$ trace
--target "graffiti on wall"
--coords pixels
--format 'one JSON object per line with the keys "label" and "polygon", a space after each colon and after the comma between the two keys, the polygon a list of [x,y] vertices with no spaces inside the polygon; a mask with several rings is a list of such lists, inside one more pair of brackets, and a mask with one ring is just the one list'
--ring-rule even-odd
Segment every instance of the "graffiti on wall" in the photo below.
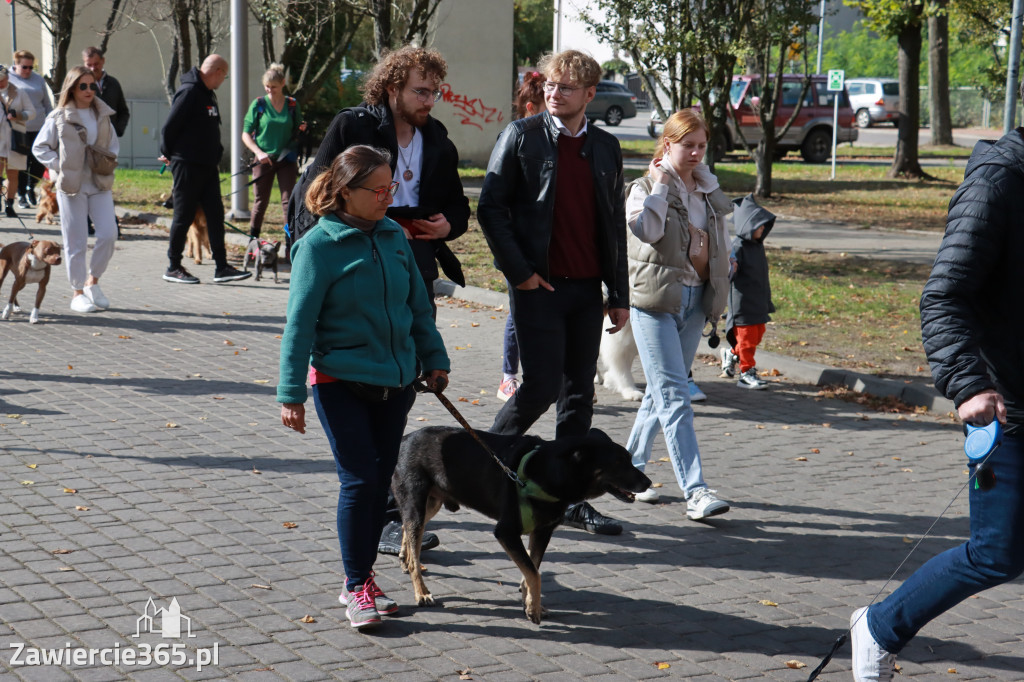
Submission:
{"label": "graffiti on wall", "polygon": [[462,125],[470,125],[482,130],[485,123],[501,123],[504,119],[504,112],[496,108],[487,106],[478,98],[470,98],[466,95],[453,92],[449,83],[442,83],[440,87],[443,101],[452,104],[455,111],[455,115],[459,118]]}

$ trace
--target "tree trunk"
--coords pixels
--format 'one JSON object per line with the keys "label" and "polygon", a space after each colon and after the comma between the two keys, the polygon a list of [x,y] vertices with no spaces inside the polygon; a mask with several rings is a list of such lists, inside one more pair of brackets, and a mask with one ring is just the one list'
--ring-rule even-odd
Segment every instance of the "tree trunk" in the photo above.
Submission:
{"label": "tree trunk", "polygon": [[60,92],[68,67],[67,53],[70,45],[75,14],[75,0],[57,0],[52,4],[53,18],[53,48],[54,66],[51,73],[52,82],[50,85],[54,92]]}
{"label": "tree trunk", "polygon": [[898,137],[893,163],[888,173],[888,177],[899,177],[922,178],[926,177],[919,163],[920,94],[918,88],[920,73],[920,55],[922,44],[922,27],[920,22],[908,21],[897,37],[898,45],[898,61],[900,92],[900,112]]}
{"label": "tree trunk", "polygon": [[770,198],[772,190],[772,173],[774,157],[775,141],[772,135],[767,135],[762,137],[755,150],[754,158],[756,167],[756,175],[754,195],[759,198]]}
{"label": "tree trunk", "polygon": [[110,37],[114,31],[120,20],[120,10],[121,0],[113,0],[110,12],[106,21],[105,28],[101,42],[99,46],[100,50],[105,53],[107,48]]}
{"label": "tree trunk", "polygon": [[930,107],[931,143],[935,145],[953,145],[950,97],[949,92],[949,37],[948,14],[942,13],[928,18]]}
{"label": "tree trunk", "polygon": [[392,33],[391,8],[389,0],[370,0],[371,12],[374,20],[375,52],[375,59],[379,61],[384,53],[392,48]]}

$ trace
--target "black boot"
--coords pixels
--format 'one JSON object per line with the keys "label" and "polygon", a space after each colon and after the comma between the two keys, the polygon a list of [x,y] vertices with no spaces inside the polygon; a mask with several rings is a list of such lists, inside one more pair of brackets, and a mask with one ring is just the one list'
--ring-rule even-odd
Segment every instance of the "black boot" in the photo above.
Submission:
{"label": "black boot", "polygon": [[5,202],[6,207],[5,212],[6,217],[13,218],[17,218],[18,215],[14,208],[13,201],[12,199],[6,199]]}

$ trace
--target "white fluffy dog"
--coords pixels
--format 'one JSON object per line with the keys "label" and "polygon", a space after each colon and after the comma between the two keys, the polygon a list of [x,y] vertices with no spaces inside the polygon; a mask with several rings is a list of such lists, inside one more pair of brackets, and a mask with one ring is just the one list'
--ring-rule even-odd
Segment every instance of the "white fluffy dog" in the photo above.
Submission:
{"label": "white fluffy dog", "polygon": [[[638,354],[637,348],[629,319],[623,328],[615,334],[603,333],[600,348],[595,383],[619,394],[626,400],[639,401],[643,399],[643,391],[638,389],[632,374],[632,365]],[[606,329],[612,327],[611,320],[605,315]]]}

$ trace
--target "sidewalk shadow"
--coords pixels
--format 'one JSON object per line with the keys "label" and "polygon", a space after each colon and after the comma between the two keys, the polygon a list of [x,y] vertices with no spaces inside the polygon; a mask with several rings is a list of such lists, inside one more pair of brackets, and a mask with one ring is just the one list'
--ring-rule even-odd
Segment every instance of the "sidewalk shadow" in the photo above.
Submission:
{"label": "sidewalk shadow", "polygon": [[[0,379],[11,382],[48,382],[67,385],[97,385],[106,387],[115,386],[132,389],[139,393],[158,396],[167,394],[200,396],[211,395],[249,395],[272,396],[276,395],[276,387],[270,384],[262,385],[249,382],[192,378],[181,379],[140,377],[136,378],[106,376],[102,377],[78,376],[0,370]],[[18,411],[25,411],[20,406]]]}
{"label": "sidewalk shadow", "polygon": [[[284,327],[285,315],[283,309],[279,315],[230,315],[196,312],[182,312],[153,309],[117,308],[101,315],[87,317],[88,326],[105,329],[128,330],[157,334],[197,331],[213,333],[280,333]],[[83,316],[58,313],[46,313],[45,323],[49,325],[82,326]],[[275,286],[271,281],[268,286],[287,290],[287,281]],[[262,287],[265,283],[261,282],[254,286]]]}

